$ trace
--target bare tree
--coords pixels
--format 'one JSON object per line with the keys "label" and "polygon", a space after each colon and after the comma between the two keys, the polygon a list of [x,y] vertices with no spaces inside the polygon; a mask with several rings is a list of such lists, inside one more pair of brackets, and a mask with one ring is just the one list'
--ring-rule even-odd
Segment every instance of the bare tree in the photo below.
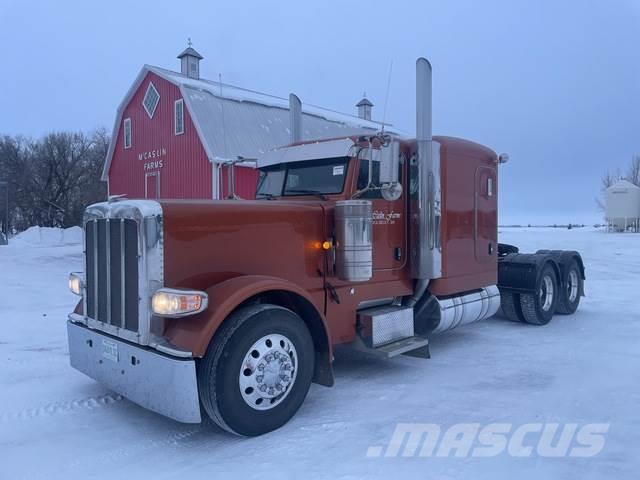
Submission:
{"label": "bare tree", "polygon": [[28,215],[23,206],[23,199],[25,195],[24,179],[27,177],[25,159],[29,154],[31,146],[31,142],[23,137],[18,136],[16,137],[4,136],[0,138],[0,178],[8,183],[9,211],[9,223],[8,230],[10,231],[18,225],[24,223],[24,218]]}
{"label": "bare tree", "polygon": [[0,137],[0,176],[9,181],[10,213],[13,227],[20,230],[32,225],[66,227],[80,224],[85,206],[106,198],[106,185],[100,181],[100,174],[109,144],[109,137],[103,128],[90,134],[62,132],[49,134],[37,141],[27,140],[20,137]]}
{"label": "bare tree", "polygon": [[634,155],[629,166],[626,179],[635,185],[640,186],[640,155]]}
{"label": "bare tree", "polygon": [[605,202],[606,194],[607,189],[621,179],[621,175],[619,171],[614,174],[608,172],[601,178],[600,197],[596,199],[597,208],[603,212],[606,210],[606,206]]}

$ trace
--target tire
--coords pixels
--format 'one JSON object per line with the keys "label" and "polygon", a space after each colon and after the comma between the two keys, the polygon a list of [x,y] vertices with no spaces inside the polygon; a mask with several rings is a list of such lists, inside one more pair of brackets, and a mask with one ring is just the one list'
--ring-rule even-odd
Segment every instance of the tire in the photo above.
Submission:
{"label": "tire", "polygon": [[498,256],[503,256],[509,254],[519,253],[519,248],[513,245],[508,244],[498,243]]}
{"label": "tire", "polygon": [[545,325],[549,323],[555,311],[558,300],[558,283],[555,271],[551,264],[547,263],[542,269],[536,281],[536,294],[520,294],[520,306],[523,316],[523,320],[527,323],[537,325]]}
{"label": "tire", "polygon": [[208,416],[221,428],[235,434],[245,436],[257,436],[279,428],[292,418],[304,401],[311,383],[314,367],[314,344],[306,324],[297,314],[283,307],[267,304],[258,304],[241,308],[229,316],[219,329],[198,366],[198,384],[201,403]]}
{"label": "tire", "polygon": [[578,308],[580,301],[580,293],[583,289],[583,278],[578,263],[574,258],[571,261],[564,270],[559,295],[556,311],[561,314],[573,314]]}
{"label": "tire", "polygon": [[520,306],[520,294],[504,291],[500,291],[500,300],[501,304],[500,306],[503,316],[509,320],[515,322],[523,322],[524,320]]}

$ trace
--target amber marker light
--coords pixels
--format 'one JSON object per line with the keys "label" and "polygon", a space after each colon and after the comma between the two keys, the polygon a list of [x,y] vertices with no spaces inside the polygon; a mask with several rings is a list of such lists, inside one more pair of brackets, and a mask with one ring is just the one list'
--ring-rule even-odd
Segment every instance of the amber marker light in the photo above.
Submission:
{"label": "amber marker light", "polygon": [[81,296],[82,294],[83,286],[84,282],[83,278],[83,274],[79,272],[74,272],[69,275],[68,283],[70,291],[76,295]]}
{"label": "amber marker light", "polygon": [[208,301],[208,297],[205,292],[163,288],[156,291],[152,298],[152,307],[153,313],[159,316],[172,317],[179,317],[196,314],[202,311],[207,307]]}
{"label": "amber marker light", "polygon": [[327,250],[331,249],[332,247],[332,243],[329,241],[324,241],[322,244],[322,249]]}

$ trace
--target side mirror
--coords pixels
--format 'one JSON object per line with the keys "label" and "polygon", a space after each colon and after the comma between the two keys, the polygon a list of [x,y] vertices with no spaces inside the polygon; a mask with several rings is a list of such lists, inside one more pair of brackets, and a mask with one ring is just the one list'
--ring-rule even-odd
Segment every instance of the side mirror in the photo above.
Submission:
{"label": "side mirror", "polygon": [[382,148],[380,159],[380,181],[381,193],[384,199],[388,201],[394,201],[400,198],[403,190],[401,185],[398,181],[398,176],[400,165],[400,146],[399,142],[392,139],[388,145]]}
{"label": "side mirror", "polygon": [[402,185],[397,182],[395,183],[386,183],[381,186],[381,194],[383,198],[387,201],[394,201],[398,200],[401,196],[403,191]]}
{"label": "side mirror", "polygon": [[387,146],[382,148],[380,155],[380,175],[379,180],[381,185],[392,183],[398,183],[398,176],[400,161],[400,146],[399,142],[392,139]]}

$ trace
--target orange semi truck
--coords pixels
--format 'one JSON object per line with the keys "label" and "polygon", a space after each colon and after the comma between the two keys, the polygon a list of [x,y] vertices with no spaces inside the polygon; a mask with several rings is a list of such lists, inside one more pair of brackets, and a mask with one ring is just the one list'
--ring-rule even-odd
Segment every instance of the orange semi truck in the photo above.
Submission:
{"label": "orange semi truck", "polygon": [[70,275],[70,288],[82,298],[67,322],[71,365],[137,404],[181,422],[198,423],[208,416],[224,430],[247,436],[259,435],[282,426],[297,412],[313,382],[333,386],[332,348],[341,343],[384,358],[404,354],[428,359],[430,338],[436,333],[492,316],[500,307],[511,320],[543,325],[556,313],[573,314],[583,294],[584,265],[578,252],[545,250],[521,255],[516,247],[497,243],[498,165],[508,158],[471,141],[431,135],[431,66],[426,59],[417,60],[417,139],[403,139],[381,133],[311,142],[297,142],[270,152],[257,161],[260,172],[256,200],[164,201],[114,199],[87,207],[84,220],[85,272]]}

